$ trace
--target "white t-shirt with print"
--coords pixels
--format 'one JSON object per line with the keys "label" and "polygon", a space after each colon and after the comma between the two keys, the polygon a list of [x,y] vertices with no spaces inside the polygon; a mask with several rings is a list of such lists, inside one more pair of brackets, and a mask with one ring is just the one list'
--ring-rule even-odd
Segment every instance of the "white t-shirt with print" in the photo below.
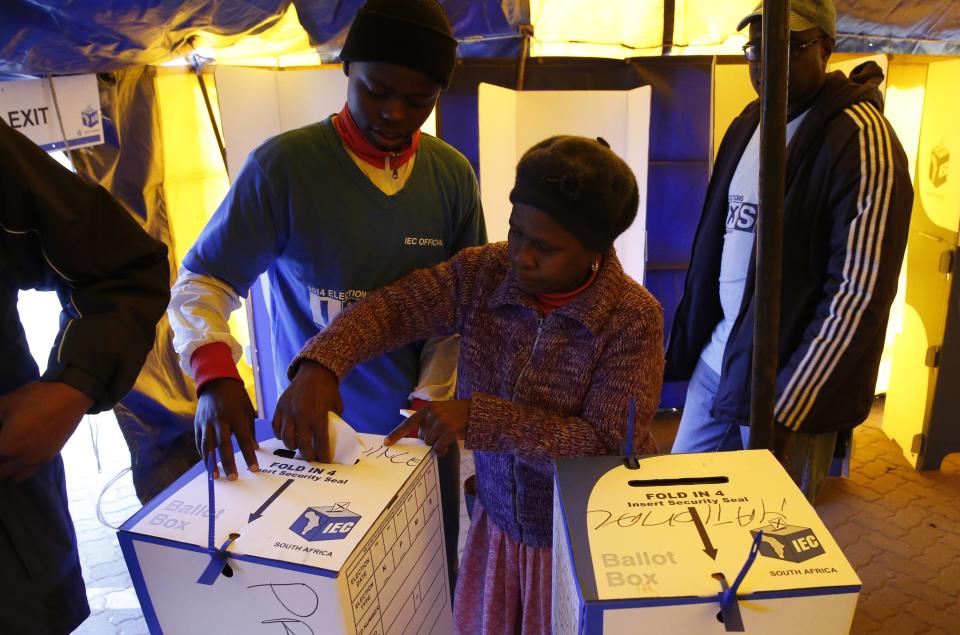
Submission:
{"label": "white t-shirt with print", "polygon": [[[759,124],[744,151],[732,179],[728,192],[728,205],[719,279],[719,291],[723,317],[714,330],[709,341],[701,353],[701,358],[715,373],[720,374],[723,354],[730,333],[740,311],[746,281],[754,245],[758,215],[759,185]],[[786,133],[786,141],[788,145],[807,113],[805,112],[788,122]]]}

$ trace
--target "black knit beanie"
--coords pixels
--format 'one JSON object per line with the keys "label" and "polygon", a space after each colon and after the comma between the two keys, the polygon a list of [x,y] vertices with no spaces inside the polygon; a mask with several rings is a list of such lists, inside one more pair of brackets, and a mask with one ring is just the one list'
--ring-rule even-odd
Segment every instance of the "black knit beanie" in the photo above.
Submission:
{"label": "black knit beanie", "polygon": [[540,142],[525,152],[518,165],[515,185],[510,194],[510,202],[530,205],[549,215],[589,249],[602,253],[609,249],[615,239],[631,225],[636,216],[639,202],[639,193],[635,177],[629,166],[609,148],[604,140],[573,136],[555,136]]}
{"label": "black knit beanie", "polygon": [[452,27],[440,4],[435,0],[368,0],[358,11],[350,28],[339,58],[345,62],[381,62],[400,65],[422,72],[446,89],[456,61],[457,42],[452,35]]}

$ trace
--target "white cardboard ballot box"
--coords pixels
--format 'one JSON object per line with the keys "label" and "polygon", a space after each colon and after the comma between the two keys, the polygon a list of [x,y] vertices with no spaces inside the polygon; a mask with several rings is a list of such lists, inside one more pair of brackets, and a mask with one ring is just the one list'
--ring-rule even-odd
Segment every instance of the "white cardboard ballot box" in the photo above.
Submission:
{"label": "white cardboard ballot box", "polygon": [[[435,454],[420,441],[405,439],[390,447],[382,446],[382,436],[360,435],[366,449],[355,465],[328,465],[285,458],[280,440],[263,439],[257,452],[260,474],[242,471],[238,481],[214,480],[213,543],[218,550],[233,536],[224,561],[211,558],[209,484],[204,466],[199,464],[131,518],[118,530],[120,544],[151,634],[181,635],[221,633],[307,635],[355,635],[447,634],[452,631],[450,598]],[[214,574],[211,585],[197,582],[208,570]],[[237,466],[246,465],[238,452]]]}
{"label": "white cardboard ballot box", "polygon": [[[737,630],[749,633],[804,634],[849,633],[861,582],[817,514],[769,451],[751,451],[654,456],[640,459],[638,469],[627,469],[622,457],[588,457],[557,460],[555,480],[552,631],[557,635],[580,633],[616,635],[641,632],[716,634]],[[721,612],[721,591],[734,585],[753,548],[757,551],[732,599]]]}

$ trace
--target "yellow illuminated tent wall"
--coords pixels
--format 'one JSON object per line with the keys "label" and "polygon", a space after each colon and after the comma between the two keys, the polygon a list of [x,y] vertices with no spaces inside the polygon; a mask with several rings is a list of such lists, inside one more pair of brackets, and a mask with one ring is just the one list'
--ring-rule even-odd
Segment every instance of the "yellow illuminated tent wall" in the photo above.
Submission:
{"label": "yellow illuminated tent wall", "polygon": [[[160,69],[156,78],[158,102],[162,131],[162,149],[164,156],[164,186],[167,209],[173,236],[173,260],[178,269],[183,258],[228,190],[229,181],[196,74],[187,67],[180,66]],[[230,320],[231,332],[245,350],[249,352],[250,339],[245,310],[234,312]],[[254,378],[248,353],[239,365],[240,372],[251,398],[255,398]],[[207,85],[215,116],[219,113],[214,83],[209,72],[204,79]]]}

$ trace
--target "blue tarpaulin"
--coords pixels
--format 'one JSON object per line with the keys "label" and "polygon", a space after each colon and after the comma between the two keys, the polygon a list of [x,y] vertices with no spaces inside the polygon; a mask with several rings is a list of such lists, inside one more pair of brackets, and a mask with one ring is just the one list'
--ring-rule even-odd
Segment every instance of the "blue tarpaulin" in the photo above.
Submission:
{"label": "blue tarpaulin", "polygon": [[[31,75],[106,72],[132,66],[159,63],[190,52],[190,38],[201,31],[229,38],[264,32],[277,22],[292,3],[305,31],[319,50],[336,54],[346,29],[362,0],[5,0],[0,7],[0,75]],[[949,0],[922,0],[891,2],[884,0],[836,0],[838,19],[838,51],[941,54],[960,54],[960,2]],[[513,56],[520,50],[519,26],[531,20],[529,0],[442,0],[461,43],[460,56],[465,58]],[[633,0],[649,4],[651,21],[673,13],[676,0]],[[672,33],[664,32],[664,39],[672,39]]]}
{"label": "blue tarpaulin", "polygon": [[[240,36],[262,32],[277,22],[291,4],[291,0],[4,0],[0,9],[0,73],[10,75],[32,75],[107,72],[126,67],[159,63],[190,52],[190,38],[201,31],[222,36]],[[456,36],[464,42],[462,54],[483,56],[509,54],[518,50],[517,26],[524,16],[520,0],[450,0],[444,5],[453,24]],[[350,22],[363,0],[292,0],[300,21],[313,43],[336,52]],[[486,51],[475,38],[492,37]],[[505,41],[497,38],[510,35]]]}

